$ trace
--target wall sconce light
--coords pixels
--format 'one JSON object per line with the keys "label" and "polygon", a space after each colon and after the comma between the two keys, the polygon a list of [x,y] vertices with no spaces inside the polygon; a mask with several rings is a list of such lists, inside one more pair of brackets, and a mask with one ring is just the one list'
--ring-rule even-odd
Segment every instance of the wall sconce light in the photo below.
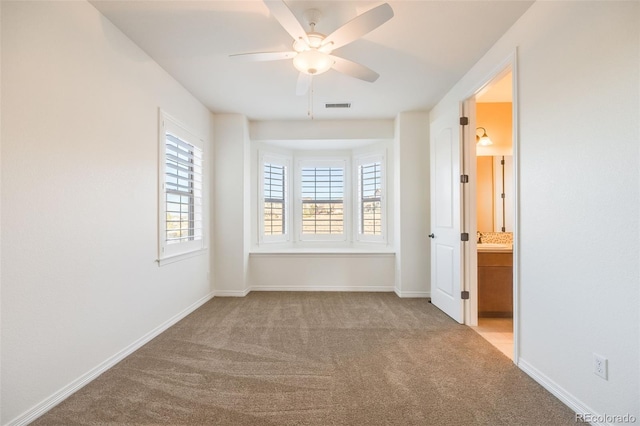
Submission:
{"label": "wall sconce light", "polygon": [[477,127],[476,132],[481,129],[482,129],[483,133],[481,137],[476,134],[476,137],[477,145],[484,146],[488,146],[494,144],[488,136],[484,127]]}

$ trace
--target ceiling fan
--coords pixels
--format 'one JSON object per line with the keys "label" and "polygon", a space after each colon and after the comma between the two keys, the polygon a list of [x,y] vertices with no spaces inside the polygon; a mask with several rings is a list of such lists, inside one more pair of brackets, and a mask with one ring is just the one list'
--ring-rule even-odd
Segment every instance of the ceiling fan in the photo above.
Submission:
{"label": "ceiling fan", "polygon": [[283,0],[263,0],[271,13],[285,30],[294,38],[293,50],[280,52],[263,52],[229,55],[234,59],[246,61],[268,61],[292,59],[294,67],[300,71],[297,82],[296,94],[301,95],[307,93],[313,77],[332,69],[353,77],[370,82],[376,81],[379,74],[365,66],[331,54],[332,51],[352,42],[380,26],[394,16],[392,8],[386,2],[356,17],[327,36],[315,31],[315,27],[320,17],[320,12],[315,9],[307,10],[304,16],[310,26],[310,31],[306,32],[301,24]]}

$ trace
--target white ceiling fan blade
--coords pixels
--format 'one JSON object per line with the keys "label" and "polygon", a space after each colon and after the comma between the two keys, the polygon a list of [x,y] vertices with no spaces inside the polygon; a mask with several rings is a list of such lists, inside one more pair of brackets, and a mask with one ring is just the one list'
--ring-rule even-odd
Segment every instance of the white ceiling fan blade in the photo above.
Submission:
{"label": "white ceiling fan blade", "polygon": [[294,51],[288,51],[286,52],[262,52],[254,53],[238,54],[230,55],[230,58],[240,61],[247,62],[272,61],[290,59],[294,58],[298,53]]}
{"label": "white ceiling fan blade", "polygon": [[332,44],[331,50],[336,49],[354,41],[380,26],[394,16],[393,11],[389,4],[385,3],[370,10],[356,17],[327,36],[323,41],[323,47]]}
{"label": "white ceiling fan blade", "polygon": [[301,38],[308,44],[309,42],[306,31],[289,8],[284,2],[283,0],[264,0],[264,2],[272,14],[284,29],[291,35],[294,40],[297,40]]}
{"label": "white ceiling fan blade", "polygon": [[311,85],[312,80],[312,76],[308,74],[301,72],[300,71],[297,81],[296,94],[299,96],[305,95],[308,91]]}
{"label": "white ceiling fan blade", "polygon": [[353,77],[366,81],[370,82],[374,82],[379,78],[379,74],[369,68],[362,65],[334,55],[329,55],[334,62],[332,68],[340,72]]}

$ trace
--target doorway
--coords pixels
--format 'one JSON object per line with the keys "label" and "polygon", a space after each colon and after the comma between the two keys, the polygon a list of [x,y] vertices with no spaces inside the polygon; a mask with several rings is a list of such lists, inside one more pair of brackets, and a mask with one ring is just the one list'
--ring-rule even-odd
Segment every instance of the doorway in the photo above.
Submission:
{"label": "doorway", "polygon": [[470,286],[476,288],[471,293],[469,314],[467,324],[510,359],[517,359],[514,354],[514,258],[515,192],[514,155],[515,127],[513,71],[511,64],[497,74],[465,103],[470,117],[471,131],[475,130],[475,138],[468,148],[469,172],[475,185],[471,185],[466,207],[468,211],[469,229],[474,231],[475,244],[470,244],[467,255],[476,262],[466,262]]}
{"label": "doorway", "polygon": [[[459,98],[459,103],[449,99],[434,115],[434,119],[430,123],[430,155],[431,263],[431,302],[457,322],[473,327],[490,337],[492,333],[503,333],[499,337],[508,338],[509,349],[504,350],[517,365],[518,361],[518,229],[517,211],[518,201],[517,184],[518,180],[517,79],[516,51],[503,60],[479,85],[471,87],[467,95]],[[509,220],[504,216],[498,219],[492,217],[492,230],[483,232],[485,239],[480,250],[486,249],[488,243],[494,244],[493,251],[499,249],[503,241],[489,241],[488,237],[504,237],[510,219],[512,226],[512,241],[509,245],[511,265],[497,264],[483,265],[490,267],[510,267],[506,277],[511,279],[511,294],[505,297],[511,300],[511,318],[506,331],[503,323],[499,331],[477,329],[479,313],[478,280],[478,240],[482,240],[482,235],[478,235],[476,164],[478,154],[476,150],[477,142],[484,137],[487,129],[477,123],[476,100],[496,89],[499,81],[508,76],[503,85],[511,87],[511,130],[506,132],[506,138],[511,140],[512,177],[499,179],[502,184],[501,195],[508,182],[512,189],[512,207],[499,207],[499,211],[512,212]],[[494,196],[490,204],[503,199]],[[508,160],[501,155],[499,161]]]}

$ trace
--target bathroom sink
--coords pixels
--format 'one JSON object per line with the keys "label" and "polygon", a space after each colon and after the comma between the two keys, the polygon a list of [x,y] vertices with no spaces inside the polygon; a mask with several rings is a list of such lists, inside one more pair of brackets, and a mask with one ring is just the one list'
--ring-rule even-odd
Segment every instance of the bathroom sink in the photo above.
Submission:
{"label": "bathroom sink", "polygon": [[512,244],[508,243],[478,243],[477,246],[477,252],[512,252]]}

